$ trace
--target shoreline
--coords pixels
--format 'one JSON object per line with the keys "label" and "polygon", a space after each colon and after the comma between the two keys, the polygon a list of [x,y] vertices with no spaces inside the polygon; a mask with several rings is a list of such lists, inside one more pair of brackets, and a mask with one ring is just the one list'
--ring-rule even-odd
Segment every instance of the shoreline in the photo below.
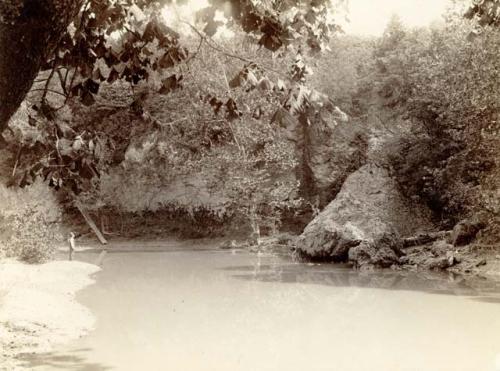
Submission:
{"label": "shoreline", "polygon": [[[394,270],[428,272],[439,272],[455,274],[470,278],[475,277],[482,278],[498,282],[500,281],[500,253],[495,249],[480,248],[472,244],[458,249],[455,253],[460,262],[452,266],[431,268],[426,260],[443,258],[445,255],[434,254],[430,246],[418,245],[408,249],[407,254],[411,249],[419,264],[414,265],[404,264],[389,268],[375,267],[367,270],[379,271]],[[220,238],[181,239],[173,237],[157,237],[151,238],[117,238],[111,239],[104,246],[94,239],[83,239],[79,241],[80,250],[96,252],[105,251],[108,253],[119,252],[151,252],[197,250],[224,250],[231,249],[230,245],[233,238]],[[257,252],[262,249],[269,251],[293,255],[293,249],[289,246],[282,245],[276,247],[277,237],[261,237],[261,246],[250,246],[241,237],[233,248],[246,250],[250,252]],[[350,263],[321,262],[325,264],[338,265],[345,265]],[[352,267],[353,271],[365,270]],[[304,263],[311,261],[305,259]]]}
{"label": "shoreline", "polygon": [[0,260],[0,370],[10,371],[27,369],[18,357],[23,354],[30,354],[48,352],[53,350],[55,346],[83,336],[93,329],[96,319],[88,309],[76,301],[77,292],[96,282],[91,276],[101,270],[99,267],[91,264],[75,261],[54,261],[37,265],[30,265],[11,259]]}

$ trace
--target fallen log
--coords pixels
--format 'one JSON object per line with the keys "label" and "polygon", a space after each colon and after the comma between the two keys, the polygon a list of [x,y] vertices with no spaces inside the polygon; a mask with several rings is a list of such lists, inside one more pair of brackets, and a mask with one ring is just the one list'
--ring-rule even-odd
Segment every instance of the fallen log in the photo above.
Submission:
{"label": "fallen log", "polygon": [[438,231],[440,232],[423,233],[410,237],[403,239],[403,248],[407,248],[412,247],[424,245],[435,241],[439,239],[444,239],[450,233],[446,231]]}
{"label": "fallen log", "polygon": [[92,230],[102,244],[106,245],[107,241],[92,219],[90,216],[79,203],[75,203],[76,206],[84,218],[86,222]]}

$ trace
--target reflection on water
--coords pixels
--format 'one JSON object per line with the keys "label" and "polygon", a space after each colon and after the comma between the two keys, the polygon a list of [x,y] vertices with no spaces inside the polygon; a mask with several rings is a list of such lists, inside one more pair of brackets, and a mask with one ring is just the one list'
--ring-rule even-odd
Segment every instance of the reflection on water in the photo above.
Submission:
{"label": "reflection on water", "polygon": [[21,356],[21,366],[30,369],[41,367],[57,370],[90,371],[104,371],[109,370],[112,368],[95,363],[87,362],[86,358],[92,350],[91,348],[84,348],[80,349],[74,349],[70,352],[64,353],[53,352],[41,354],[36,356],[28,355]]}
{"label": "reflection on water", "polygon": [[[97,275],[97,283],[81,292],[77,298],[97,316],[97,328],[87,336],[73,343],[62,346],[51,353],[26,359],[31,370],[143,371],[183,370],[190,371],[321,371],[325,370],[346,371],[478,371],[500,371],[495,365],[500,356],[500,306],[500,287],[491,281],[444,274],[387,271],[379,272],[356,272],[346,267],[323,264],[296,264],[287,257],[234,251],[197,251],[142,252],[110,252],[104,260],[104,270]],[[77,259],[94,262],[98,253],[77,253]]]}
{"label": "reflection on water", "polygon": [[500,303],[500,283],[480,277],[470,277],[449,273],[426,271],[417,272],[411,271],[393,271],[389,270],[377,271],[356,271],[348,267],[334,266],[327,264],[307,264],[293,263],[259,264],[259,260],[251,265],[230,266],[221,269],[233,272],[232,277],[239,279],[267,282],[293,283],[324,285],[339,287],[357,287],[394,290],[401,290],[422,291],[428,293],[451,295],[470,296],[475,300],[496,304]]}

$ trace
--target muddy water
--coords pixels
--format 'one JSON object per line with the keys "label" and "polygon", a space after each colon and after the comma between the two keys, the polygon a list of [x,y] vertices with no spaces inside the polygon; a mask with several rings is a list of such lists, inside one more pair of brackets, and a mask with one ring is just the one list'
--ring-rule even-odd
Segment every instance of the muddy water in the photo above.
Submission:
{"label": "muddy water", "polygon": [[[486,280],[469,281],[453,276],[382,273],[358,273],[342,268],[325,265],[294,264],[287,258],[226,251],[173,251],[169,252],[135,252],[109,253],[104,260],[104,270],[97,275],[98,283],[82,292],[78,299],[90,308],[97,317],[97,327],[91,334],[54,352],[28,360],[32,370],[113,370],[134,371],[153,370],[196,371],[279,370],[289,371],[342,370],[448,370],[493,371],[500,370],[500,289]],[[79,258],[92,261],[97,255],[88,254]]]}

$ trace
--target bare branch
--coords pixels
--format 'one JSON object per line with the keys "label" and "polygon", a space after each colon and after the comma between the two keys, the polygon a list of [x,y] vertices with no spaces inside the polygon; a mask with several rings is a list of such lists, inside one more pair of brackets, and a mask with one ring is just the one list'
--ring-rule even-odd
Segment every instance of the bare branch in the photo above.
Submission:
{"label": "bare branch", "polygon": [[220,45],[215,41],[207,36],[199,30],[193,25],[187,21],[181,20],[181,22],[189,26],[206,44],[208,46],[212,49],[228,57],[242,61],[248,63],[255,64],[260,66],[264,69],[286,78],[288,79],[288,76],[279,71],[272,68],[268,66],[245,57],[235,54],[231,53],[227,51]]}
{"label": "bare branch", "polygon": [[56,90],[46,88],[41,88],[39,89],[34,89],[30,90],[30,93],[38,91],[43,91],[44,93],[42,100],[44,98],[48,92],[61,95],[62,96],[67,97],[67,95],[63,93]]}
{"label": "bare branch", "polygon": [[[43,93],[41,99],[41,101],[44,101],[46,97],[47,93],[50,89],[48,88],[51,80],[56,70],[56,67],[54,66],[51,71],[48,77],[43,89]],[[38,89],[33,89],[36,90]]]}
{"label": "bare branch", "polygon": [[66,85],[66,81],[68,74],[68,70],[66,70],[66,73],[64,77],[63,76],[60,69],[57,69],[57,74],[59,78],[60,85],[65,95],[66,94],[67,96]]}

